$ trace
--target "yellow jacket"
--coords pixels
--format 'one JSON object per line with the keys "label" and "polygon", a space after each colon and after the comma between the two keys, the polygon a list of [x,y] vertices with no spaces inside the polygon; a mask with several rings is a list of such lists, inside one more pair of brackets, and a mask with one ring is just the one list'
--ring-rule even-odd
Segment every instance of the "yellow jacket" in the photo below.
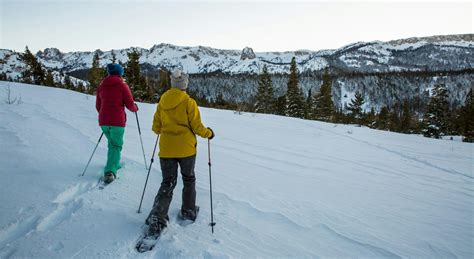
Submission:
{"label": "yellow jacket", "polygon": [[186,92],[176,88],[172,88],[162,95],[157,107],[154,117],[152,129],[156,134],[160,134],[159,149],[159,157],[164,158],[179,158],[188,157],[196,154],[196,148],[197,142],[195,134],[208,139],[213,133],[202,124],[198,107],[196,101],[189,96]]}

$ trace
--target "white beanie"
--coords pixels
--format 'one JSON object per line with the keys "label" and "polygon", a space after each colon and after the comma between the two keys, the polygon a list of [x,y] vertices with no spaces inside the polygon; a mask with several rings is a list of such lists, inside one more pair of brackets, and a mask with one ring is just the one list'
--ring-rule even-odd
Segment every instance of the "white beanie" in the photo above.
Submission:
{"label": "white beanie", "polygon": [[174,70],[171,76],[171,86],[182,90],[186,90],[188,85],[188,75],[180,70],[181,69],[178,69]]}

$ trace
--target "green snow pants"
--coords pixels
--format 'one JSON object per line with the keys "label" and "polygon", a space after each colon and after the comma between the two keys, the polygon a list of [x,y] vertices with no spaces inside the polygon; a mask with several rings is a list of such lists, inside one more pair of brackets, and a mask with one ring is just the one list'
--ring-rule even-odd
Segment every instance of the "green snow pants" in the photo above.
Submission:
{"label": "green snow pants", "polygon": [[103,173],[112,172],[115,176],[118,169],[120,169],[121,150],[123,145],[124,127],[112,126],[101,126],[102,131],[108,140],[108,147],[107,162]]}

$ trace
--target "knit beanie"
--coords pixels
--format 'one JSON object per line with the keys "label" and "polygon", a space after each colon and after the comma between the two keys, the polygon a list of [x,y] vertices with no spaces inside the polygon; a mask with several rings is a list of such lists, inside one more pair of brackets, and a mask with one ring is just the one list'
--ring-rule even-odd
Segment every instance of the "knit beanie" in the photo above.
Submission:
{"label": "knit beanie", "polygon": [[171,86],[182,90],[186,90],[188,86],[188,75],[180,70],[181,69],[178,69],[174,70],[171,76]]}
{"label": "knit beanie", "polygon": [[107,65],[107,71],[108,75],[116,75],[123,76],[124,72],[124,71],[123,67],[119,64],[112,63]]}

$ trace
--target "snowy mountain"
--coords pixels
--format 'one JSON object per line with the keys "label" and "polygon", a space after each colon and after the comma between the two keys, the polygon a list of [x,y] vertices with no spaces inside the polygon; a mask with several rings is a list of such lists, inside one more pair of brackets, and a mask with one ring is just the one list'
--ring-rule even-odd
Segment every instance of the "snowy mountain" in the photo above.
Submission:
{"label": "snowy mountain", "polygon": [[[0,212],[0,258],[281,258],[474,258],[473,204],[474,188],[472,160],[473,145],[456,141],[430,139],[419,136],[399,134],[346,125],[338,125],[278,116],[246,113],[240,115],[226,110],[201,109],[203,122],[214,129],[216,136],[211,143],[215,233],[211,234],[209,225],[210,217],[207,141],[199,138],[196,168],[197,203],[202,207],[196,223],[183,228],[175,219],[180,207],[182,183],[179,179],[171,206],[169,228],[153,251],[142,255],[135,252],[134,247],[161,181],[159,162],[153,163],[141,214],[136,214],[146,176],[138,133],[133,114],[129,113],[119,179],[103,190],[98,189],[98,179],[102,173],[107,151],[106,141],[102,140],[85,176],[79,177],[100,135],[95,108],[95,97],[67,90],[7,82],[0,82]],[[155,105],[139,103],[139,114],[147,159],[151,156],[156,137],[150,130]],[[9,91],[12,97],[21,97],[22,102],[8,105],[4,102]]]}
{"label": "snowy mountain", "polygon": [[[226,100],[250,102],[255,95],[257,86],[256,76],[262,69],[263,65],[267,65],[269,72],[273,74],[273,79],[277,95],[285,93],[291,58],[296,57],[300,74],[300,85],[306,95],[311,88],[313,94],[319,90],[324,69],[329,68],[333,76],[333,88],[334,101],[342,108],[347,101],[344,96],[354,95],[355,91],[361,91],[367,101],[367,107],[379,107],[383,104],[391,104],[397,101],[421,96],[436,83],[445,83],[450,91],[452,105],[462,104],[474,77],[474,33],[464,35],[448,35],[405,39],[386,42],[359,42],[333,50],[325,50],[317,51],[305,50],[282,52],[254,52],[249,46],[241,50],[224,50],[201,46],[195,47],[184,47],[167,44],[158,44],[149,49],[135,48],[141,55],[140,61],[145,74],[154,76],[161,67],[171,69],[179,67],[192,74],[190,88],[198,94],[212,99],[221,94]],[[35,54],[47,68],[72,74],[81,79],[88,80],[85,73],[92,65],[92,59],[95,52],[76,52],[62,53],[59,49],[49,48]],[[12,78],[17,78],[24,67],[18,59],[18,54],[9,50],[0,50],[0,71]],[[133,48],[107,51],[97,50],[103,67],[115,57],[118,63],[128,61],[127,53]],[[428,73],[431,77],[427,79],[415,74],[415,79],[412,73]]]}
{"label": "snowy mountain", "polygon": [[[282,52],[254,52],[249,46],[241,50],[224,50],[201,46],[195,47],[184,47],[167,44],[156,45],[149,49],[136,48],[141,55],[140,62],[156,68],[164,67],[168,68],[181,67],[186,71],[193,74],[220,72],[235,74],[259,73],[264,64],[268,65],[270,73],[289,73],[289,63],[294,55],[297,59],[300,73],[316,71],[329,67],[348,71],[369,72],[396,71],[445,70],[472,68],[474,63],[474,34],[413,38],[387,42],[361,42],[353,44],[334,50],[312,51],[306,50]],[[76,52],[62,53],[59,49],[49,48],[36,54],[39,59],[46,67],[67,72],[84,69],[90,69],[94,52]],[[125,63],[128,59],[127,54],[132,48],[108,51],[97,50],[100,55],[102,65],[111,62],[113,53],[118,61]],[[2,60],[0,71],[9,73],[11,65],[18,65],[17,54],[9,50],[0,50],[0,56]]]}

